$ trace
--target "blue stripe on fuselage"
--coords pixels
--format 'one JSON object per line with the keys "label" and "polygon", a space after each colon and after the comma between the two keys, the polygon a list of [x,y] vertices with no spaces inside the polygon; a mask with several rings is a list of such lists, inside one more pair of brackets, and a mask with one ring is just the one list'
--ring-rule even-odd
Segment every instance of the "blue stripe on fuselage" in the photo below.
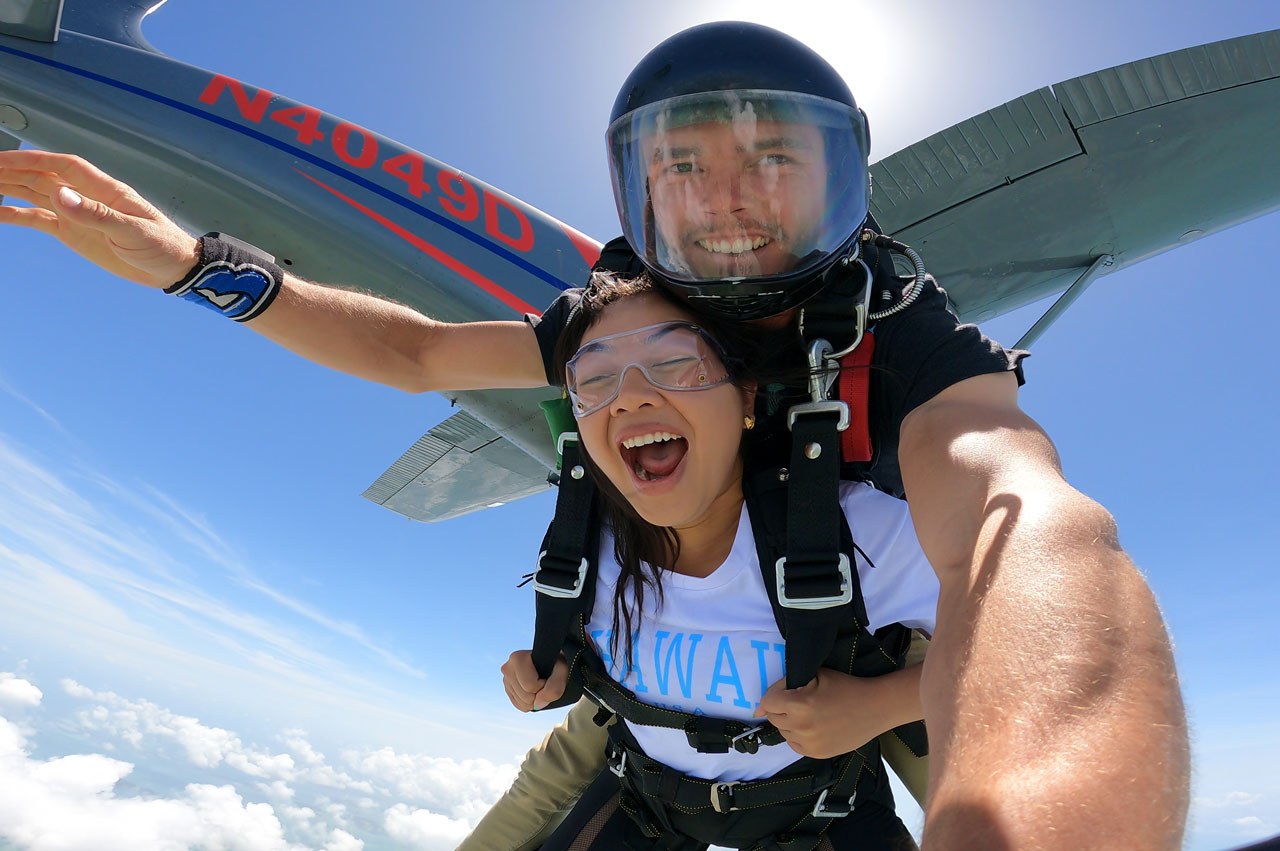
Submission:
{"label": "blue stripe on fuselage", "polygon": [[[74,66],[0,45],[0,51],[68,72],[143,97],[233,130],[318,166],[426,218],[474,243],[560,290],[568,289],[576,284],[566,283],[540,267],[478,235],[440,214],[429,210],[355,173],[331,163],[303,149],[292,146],[230,120],[148,90]],[[75,34],[86,39],[92,37]]]}

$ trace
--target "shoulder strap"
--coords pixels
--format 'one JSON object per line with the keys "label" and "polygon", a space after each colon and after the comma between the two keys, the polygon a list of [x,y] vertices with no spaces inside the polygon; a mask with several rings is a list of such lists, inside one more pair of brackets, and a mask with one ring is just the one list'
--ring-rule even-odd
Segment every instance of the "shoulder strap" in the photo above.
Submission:
{"label": "shoulder strap", "polygon": [[560,439],[562,462],[555,514],[544,540],[535,571],[536,610],[532,660],[540,678],[548,678],[567,639],[575,633],[576,620],[588,617],[594,601],[595,567],[598,553],[592,549],[593,542],[598,542],[599,521],[595,503],[595,487],[581,464],[581,452],[576,432],[565,432]]}

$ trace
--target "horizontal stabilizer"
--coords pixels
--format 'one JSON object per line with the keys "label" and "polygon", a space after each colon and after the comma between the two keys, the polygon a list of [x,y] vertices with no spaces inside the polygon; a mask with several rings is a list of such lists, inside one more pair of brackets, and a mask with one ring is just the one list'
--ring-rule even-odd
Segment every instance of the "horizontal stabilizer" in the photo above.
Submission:
{"label": "horizontal stabilizer", "polygon": [[59,31],[59,24],[63,8],[63,0],[0,0],[0,35],[4,35],[51,43],[56,41]]}
{"label": "horizontal stabilizer", "polygon": [[412,519],[435,522],[501,504],[548,489],[547,468],[466,412],[459,412],[433,428],[408,450],[364,492],[363,497]]}

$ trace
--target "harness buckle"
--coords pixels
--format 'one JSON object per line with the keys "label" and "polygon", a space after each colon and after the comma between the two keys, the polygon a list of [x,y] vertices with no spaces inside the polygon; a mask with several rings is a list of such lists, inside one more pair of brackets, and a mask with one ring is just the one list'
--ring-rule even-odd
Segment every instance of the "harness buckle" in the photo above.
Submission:
{"label": "harness buckle", "polygon": [[[586,557],[581,558],[576,570],[577,574],[572,586],[567,588],[541,581],[537,578],[542,574],[544,566],[544,559],[547,555],[547,551],[540,552],[536,563],[536,569],[533,585],[536,591],[551,597],[562,598],[576,598],[581,596],[589,569],[589,563]],[[561,568],[560,572],[568,573],[573,569],[567,570]]]}
{"label": "harness buckle", "polygon": [[846,402],[838,400],[821,401],[804,403],[791,406],[788,411],[787,423],[789,429],[794,429],[795,422],[799,416],[811,414],[838,413],[837,431],[842,432],[848,429],[850,422],[849,406]]}
{"label": "harness buckle", "polygon": [[840,593],[836,595],[815,597],[792,597],[787,594],[785,574],[787,558],[784,556],[779,558],[775,564],[775,577],[777,598],[780,605],[787,608],[806,610],[824,609],[844,605],[851,602],[853,594],[852,572],[848,556],[841,552],[838,556],[837,571],[840,577]]}
{"label": "harness buckle", "polygon": [[846,804],[832,804],[837,809],[830,809],[826,808],[826,801],[830,788],[822,791],[811,813],[812,816],[826,818],[841,818],[850,814],[853,810],[853,798],[850,798]]}
{"label": "harness buckle", "polygon": [[763,725],[756,725],[731,738],[730,743],[731,747],[736,751],[742,753],[754,754],[758,752],[760,746],[759,733],[764,729]]}
{"label": "harness buckle", "polygon": [[[626,771],[628,756],[625,749],[620,748],[616,751],[611,752],[607,761],[607,766],[609,771],[620,779],[624,778]],[[615,759],[615,755],[620,752],[621,755],[619,759]]]}
{"label": "harness buckle", "polygon": [[717,782],[712,784],[710,788],[710,801],[714,810],[718,813],[727,813],[740,809],[732,804],[733,788],[740,784],[737,780],[730,782]]}

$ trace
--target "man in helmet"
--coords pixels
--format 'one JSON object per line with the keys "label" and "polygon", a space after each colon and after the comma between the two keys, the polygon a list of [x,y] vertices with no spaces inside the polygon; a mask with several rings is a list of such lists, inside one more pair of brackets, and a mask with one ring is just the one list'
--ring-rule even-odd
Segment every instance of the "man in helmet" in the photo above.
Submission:
{"label": "man in helmet", "polygon": [[[867,124],[844,83],[816,54],[784,35],[753,25],[723,24],[694,28],[663,43],[636,68],[618,98],[609,132],[614,188],[626,239],[640,264],[693,305],[750,321],[805,310],[806,335],[818,326],[844,348],[870,323],[876,337],[870,427],[876,454],[861,469],[887,490],[907,492],[920,541],[940,577],[942,593],[922,689],[932,754],[925,847],[1177,847],[1185,816],[1188,772],[1185,725],[1167,637],[1148,588],[1119,548],[1110,514],[1066,484],[1049,438],[1017,407],[1017,359],[947,313],[944,295],[922,273],[904,287],[875,245],[861,239],[867,220]],[[248,327],[321,364],[410,391],[540,386],[549,379],[542,364],[573,298],[562,299],[537,322],[446,325],[375,297],[310,284],[283,273]],[[0,153],[0,183],[27,188],[43,209],[0,208],[0,223],[26,224],[54,234],[104,269],[160,290],[186,278],[210,247],[184,233],[134,192],[75,158],[26,151]],[[527,764],[532,776],[556,774],[550,796],[528,783],[501,810],[517,818],[575,790],[573,732],[555,737]],[[606,252],[616,266],[631,266],[630,257]]]}

